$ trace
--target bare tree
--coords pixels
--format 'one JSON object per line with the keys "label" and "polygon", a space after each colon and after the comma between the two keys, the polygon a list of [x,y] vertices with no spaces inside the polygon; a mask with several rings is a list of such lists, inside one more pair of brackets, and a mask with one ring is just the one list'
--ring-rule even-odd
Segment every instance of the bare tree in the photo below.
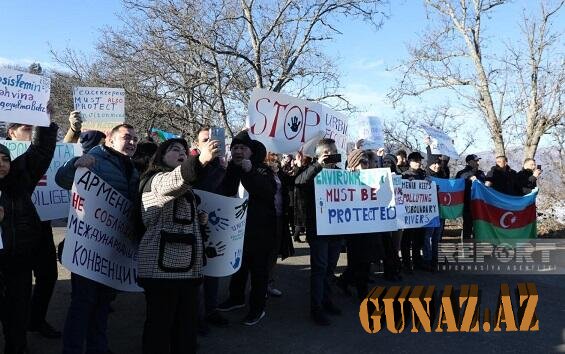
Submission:
{"label": "bare tree", "polygon": [[[452,90],[467,107],[478,111],[488,129],[497,154],[505,154],[504,126],[512,119],[524,112],[512,108],[516,101],[511,99],[515,90],[513,72],[493,53],[488,53],[488,48],[482,33],[484,19],[490,17],[494,9],[508,2],[504,0],[425,0],[431,18],[439,20],[440,26],[425,33],[416,46],[409,48],[411,57],[397,68],[402,74],[398,84],[389,95],[394,103],[406,96],[419,96],[429,91],[444,89]],[[526,128],[524,132],[527,155],[533,155],[539,141],[540,132],[547,132],[555,122],[553,103],[556,98],[551,98],[550,87],[554,95],[562,96],[561,84],[554,86],[540,77],[539,72],[540,66],[535,63],[543,60],[545,52],[556,49],[550,47],[556,37],[547,35],[552,15],[561,8],[562,2],[553,11],[547,11],[541,18],[541,24],[545,21],[546,25],[541,25],[536,21],[524,24],[532,31],[530,57],[534,60],[529,71],[538,81],[526,83],[524,87],[537,87],[533,90],[522,90],[527,97],[520,98],[533,104],[530,113],[526,113],[527,119]],[[544,99],[540,100],[539,86],[546,88],[542,94]],[[517,51],[519,55],[518,62],[523,62],[526,58]],[[544,113],[551,112],[551,119]]]}

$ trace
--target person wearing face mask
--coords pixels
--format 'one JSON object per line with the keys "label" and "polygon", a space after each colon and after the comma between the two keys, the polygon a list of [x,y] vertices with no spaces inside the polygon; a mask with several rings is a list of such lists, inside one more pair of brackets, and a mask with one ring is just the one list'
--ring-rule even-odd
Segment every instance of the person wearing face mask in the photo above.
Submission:
{"label": "person wearing face mask", "polygon": [[336,235],[326,236],[318,236],[316,225],[316,206],[314,182],[315,177],[324,168],[337,169],[337,163],[331,161],[331,156],[337,155],[337,148],[334,139],[323,138],[316,144],[316,153],[317,159],[295,179],[295,185],[304,201],[306,238],[310,246],[311,281],[310,298],[310,314],[313,321],[318,325],[325,326],[332,324],[327,314],[339,316],[343,312],[332,302],[330,284],[336,268],[341,248],[341,236]]}
{"label": "person wearing face mask", "polygon": [[[86,352],[91,353],[108,353],[108,343],[106,331],[110,303],[116,298],[117,290],[81,276],[77,274],[71,273],[71,302],[68,310],[63,333],[63,353],[83,353],[86,341]],[[104,145],[98,145],[79,158],[72,164],[66,164],[60,168],[57,174],[57,183],[63,188],[71,190],[76,169],[80,167],[88,168],[105,181],[130,201],[136,200],[138,191],[139,175],[131,159],[136,150],[138,138],[133,126],[124,123],[113,128],[107,137]]]}
{"label": "person wearing face mask", "polygon": [[41,222],[32,201],[32,193],[40,179],[46,172],[53,157],[56,145],[58,126],[52,122],[50,127],[34,127],[30,132],[31,144],[27,151],[12,161],[8,147],[0,144],[0,220],[1,238],[3,246],[0,250],[0,272],[2,297],[0,297],[0,316],[4,333],[5,345],[3,353],[10,354],[17,354],[26,352],[26,334],[30,312],[32,285],[32,269],[43,245],[42,236]]}
{"label": "person wearing face mask", "polygon": [[196,351],[197,301],[198,288],[202,280],[202,270],[204,257],[202,229],[207,223],[207,214],[198,210],[200,200],[193,192],[192,187],[202,176],[203,169],[218,155],[218,142],[212,141],[202,145],[199,156],[187,156],[188,144],[184,139],[169,139],[159,146],[151,161],[147,170],[141,177],[140,187],[142,194],[141,214],[146,230],[139,243],[138,256],[138,269],[139,283],[145,289],[146,307],[146,318],[143,335],[143,354],[170,353],[192,353]]}

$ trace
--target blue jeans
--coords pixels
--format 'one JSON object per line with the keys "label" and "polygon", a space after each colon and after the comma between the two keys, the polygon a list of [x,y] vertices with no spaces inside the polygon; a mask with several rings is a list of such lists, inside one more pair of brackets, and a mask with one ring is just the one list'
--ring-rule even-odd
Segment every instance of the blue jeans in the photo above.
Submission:
{"label": "blue jeans", "polygon": [[108,342],[106,333],[107,327],[107,322],[110,304],[115,298],[117,293],[116,290],[76,274],[72,273],[71,278],[72,293],[71,300],[64,327],[63,340],[63,354],[82,354],[84,351],[84,344],[86,340],[86,354],[99,354],[108,352]]}
{"label": "blue jeans", "polygon": [[425,263],[432,266],[432,263],[436,263],[438,258],[438,244],[441,238],[442,231],[443,227],[439,226],[440,227],[429,227],[425,228],[424,240],[423,253],[423,258]]}
{"label": "blue jeans", "polygon": [[330,295],[331,291],[330,286],[330,281],[335,272],[341,249],[341,238],[333,236],[317,236],[309,238],[311,271],[311,309],[314,310],[320,309],[324,303],[331,302]]}

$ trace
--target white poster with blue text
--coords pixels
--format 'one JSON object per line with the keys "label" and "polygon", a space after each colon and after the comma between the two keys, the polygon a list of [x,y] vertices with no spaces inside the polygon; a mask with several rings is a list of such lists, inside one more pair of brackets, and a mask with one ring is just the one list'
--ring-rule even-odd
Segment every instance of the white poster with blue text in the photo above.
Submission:
{"label": "white poster with blue text", "polygon": [[342,235],[389,231],[397,230],[395,201],[393,187],[392,176],[389,168],[378,168],[352,172],[335,169],[323,169],[315,178],[315,196],[317,231],[317,235]]}
{"label": "white poster with blue text", "polygon": [[49,116],[47,112],[47,105],[50,95],[50,88],[51,80],[47,77],[5,68],[0,68],[0,121],[19,123],[37,126],[49,126],[50,122]]}
{"label": "white poster with blue text", "polygon": [[69,271],[121,291],[139,292],[144,290],[137,285],[137,245],[128,234],[133,231],[130,221],[130,214],[133,203],[93,172],[85,168],[80,168],[76,171],[72,189],[71,202],[68,219],[62,263]]}
{"label": "white poster with blue text", "polygon": [[349,142],[355,143],[362,139],[362,141],[359,148],[366,150],[384,148],[384,139],[383,126],[381,120],[375,116],[361,116],[349,121]]}
{"label": "white poster with blue text", "polygon": [[[82,149],[80,144],[61,143],[57,143],[53,158],[47,170],[38,183],[31,197],[38,213],[42,221],[64,218],[68,217],[69,207],[69,192],[56,184],[55,179],[56,172],[64,163],[73,157],[82,155]],[[0,140],[0,144],[4,145],[9,149],[12,160],[26,152],[30,146],[30,142],[7,140]]]}
{"label": "white poster with blue text", "polygon": [[437,195],[437,188],[435,182],[431,182],[426,180],[412,180],[404,179],[400,176],[394,176],[393,180],[397,211],[397,218],[398,228],[402,229],[426,227],[436,227],[440,226],[439,213]]}
{"label": "white poster with blue text", "polygon": [[102,131],[109,130],[125,121],[125,90],[121,88],[91,87],[75,87],[73,90],[73,95],[74,109],[81,112],[81,118],[83,119],[82,130],[92,129]]}
{"label": "white poster with blue text", "polygon": [[243,254],[243,248],[248,202],[248,197],[242,198],[227,197],[205,191],[197,190],[193,190],[201,198],[200,210],[208,212],[208,222],[205,234],[202,235],[204,243],[204,260],[203,274],[207,276],[218,277],[222,277],[231,275],[238,271],[241,266]]}

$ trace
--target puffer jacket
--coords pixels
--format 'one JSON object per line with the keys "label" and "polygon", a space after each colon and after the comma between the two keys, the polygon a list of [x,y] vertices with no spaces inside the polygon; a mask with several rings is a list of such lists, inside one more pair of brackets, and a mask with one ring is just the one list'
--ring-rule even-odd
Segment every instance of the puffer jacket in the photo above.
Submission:
{"label": "puffer jacket", "polygon": [[10,173],[0,180],[0,204],[4,209],[4,218],[1,223],[3,248],[0,252],[0,267],[10,266],[18,267],[23,266],[31,266],[31,262],[40,244],[41,232],[41,222],[31,198],[34,190],[41,177],[46,173],[55,152],[58,125],[51,123],[50,127],[34,127],[30,146],[26,152],[10,162]]}
{"label": "puffer jacket", "polygon": [[[125,197],[132,201],[136,199],[139,180],[139,173],[135,168],[131,158],[103,145],[98,145],[90,150],[88,154],[94,156],[95,160],[94,165],[90,169]],[[57,172],[55,179],[57,184],[65,189],[70,190],[72,186],[76,169],[74,165],[75,160],[71,159],[64,164]]]}
{"label": "puffer jacket", "polygon": [[176,168],[169,172],[158,172],[151,176],[144,177],[141,183],[143,187],[141,216],[146,230],[140,241],[138,252],[138,273],[140,279],[198,279],[202,278],[203,254],[203,245],[201,231],[198,221],[198,200],[192,189],[203,169],[201,164],[197,157],[191,155],[186,161]]}

